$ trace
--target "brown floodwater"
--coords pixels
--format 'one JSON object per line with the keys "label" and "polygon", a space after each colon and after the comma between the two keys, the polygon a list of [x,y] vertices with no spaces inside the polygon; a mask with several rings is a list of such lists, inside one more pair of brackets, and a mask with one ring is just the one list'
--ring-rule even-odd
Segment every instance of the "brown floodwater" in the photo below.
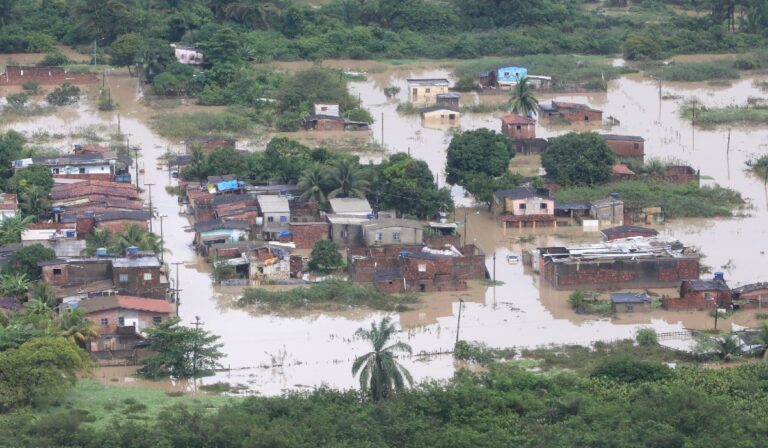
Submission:
{"label": "brown floodwater", "polygon": [[[576,315],[566,303],[567,294],[540,287],[538,277],[521,265],[507,265],[504,255],[543,245],[595,242],[600,236],[573,228],[510,231],[505,235],[485,209],[457,209],[456,220],[467,222],[466,237],[486,251],[488,270],[493,272],[493,252],[496,256],[495,277],[505,283],[491,288],[475,282],[468,291],[425,295],[415,309],[400,313],[359,310],[336,312],[302,311],[281,314],[231,308],[240,289],[212,287],[209,267],[192,251],[192,234],[183,230],[191,223],[180,213],[176,198],[167,194],[164,187],[175,183],[155,160],[168,149],[182,151],[182,144],[161,139],[147,125],[153,111],[137,100],[142,96],[135,80],[119,72],[106,77],[113,96],[120,104],[120,129],[141,149],[142,183],[153,182],[153,204],[163,214],[166,245],[171,251],[165,262],[178,263],[181,294],[180,316],[187,325],[199,315],[206,330],[221,336],[225,354],[224,367],[232,369],[201,380],[204,384],[220,381],[243,385],[255,393],[278,394],[286,390],[326,385],[345,388],[356,386],[349,369],[355,356],[367,350],[365,342],[352,337],[355,331],[389,314],[402,326],[397,338],[413,345],[414,355],[401,360],[417,380],[449,378],[456,368],[450,355],[440,354],[451,350],[456,337],[459,303],[463,303],[460,338],[502,347],[524,347],[568,343],[585,343],[631,337],[639,327],[651,327],[660,332],[672,332],[687,328],[709,328],[714,324],[705,312],[655,312],[612,318]],[[765,97],[747,78],[726,86],[711,87],[705,84],[664,84],[663,93],[680,99],[659,101],[657,83],[638,75],[610,81],[608,92],[542,95],[542,101],[553,98],[590,103],[621,123],[601,130],[645,136],[647,157],[675,157],[699,168],[707,183],[717,183],[737,189],[754,205],[742,217],[730,219],[681,219],[659,227],[661,234],[695,245],[707,255],[705,262],[715,270],[723,269],[732,285],[764,280],[766,245],[766,202],[762,182],[744,174],[745,161],[753,155],[768,154],[768,126],[732,126],[730,152],[726,155],[727,128],[698,129],[693,133],[690,125],[677,116],[681,101],[694,96],[707,106],[745,103],[748,97]],[[450,77],[444,69],[409,69],[370,72],[367,81],[350,84],[376,119],[370,137],[391,152],[406,151],[427,162],[444,185],[445,152],[453,130],[424,128],[419,117],[398,114],[396,101],[406,101],[405,80],[409,77]],[[91,127],[107,134],[117,130],[117,112],[99,113],[89,101],[58,109],[54,115],[29,119],[6,126],[29,134],[42,131],[67,135],[75,129]],[[499,131],[501,112],[461,115],[460,129],[492,128]],[[130,369],[101,369],[96,376],[108,384],[139,384],[129,378]],[[559,135],[573,128],[561,125],[538,124],[537,135],[544,137]],[[741,313],[723,322],[721,328],[754,325],[753,315]],[[464,99],[465,104],[503,102],[506,95],[468,95]],[[402,88],[398,100],[386,99],[383,88],[394,84]],[[452,190],[459,204],[472,205],[458,186]],[[64,150],[77,140],[69,137],[53,142]],[[686,348],[690,341],[672,340],[663,343]],[[519,160],[520,165],[532,171],[532,160]],[[175,267],[171,266],[171,278],[175,280]]]}

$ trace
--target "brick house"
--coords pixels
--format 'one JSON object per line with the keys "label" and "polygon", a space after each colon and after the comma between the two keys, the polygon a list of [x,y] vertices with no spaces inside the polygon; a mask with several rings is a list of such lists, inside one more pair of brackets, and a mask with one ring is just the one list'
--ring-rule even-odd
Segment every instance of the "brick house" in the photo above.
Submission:
{"label": "brick house", "polygon": [[112,295],[82,300],[75,306],[84,311],[86,319],[94,323],[99,334],[98,338],[90,340],[90,352],[130,350],[134,348],[139,336],[147,329],[170,319],[174,309],[171,304],[165,300],[152,299],[128,296]]}
{"label": "brick house", "polygon": [[325,131],[341,131],[345,130],[346,122],[344,118],[338,116],[328,115],[309,115],[304,118],[304,127],[306,130]]}
{"label": "brick house", "polygon": [[551,104],[544,104],[540,105],[540,116],[549,118],[558,117],[570,123],[587,122],[602,123],[602,111],[583,104],[566,102],[552,101]]}
{"label": "brick house", "polygon": [[611,293],[610,298],[613,311],[617,313],[646,312],[651,311],[652,298],[646,293]]}
{"label": "brick house", "polygon": [[328,222],[291,222],[289,227],[291,232],[292,240],[295,244],[296,249],[312,249],[317,241],[329,239],[329,232],[330,226]]}
{"label": "brick house", "polygon": [[666,309],[698,309],[721,308],[730,308],[732,305],[732,293],[730,288],[724,279],[723,273],[716,272],[712,280],[684,280],[680,286],[680,298],[676,299],[667,299],[662,302]]}
{"label": "brick house", "polygon": [[159,298],[165,298],[168,291],[169,284],[158,258],[154,256],[134,256],[112,259],[111,267],[112,281],[116,288],[123,294],[137,296]]}
{"label": "brick house", "polygon": [[612,172],[610,178],[610,182],[615,182],[631,180],[636,178],[636,173],[627,166],[623,164],[617,164],[612,167]]}
{"label": "brick house", "polygon": [[355,248],[363,246],[362,229],[363,224],[369,222],[368,218],[364,217],[332,214],[333,215],[327,215],[327,219],[330,225],[330,239],[336,243],[339,247],[346,248]]}
{"label": "brick house", "polygon": [[493,195],[493,211],[499,221],[503,223],[503,229],[505,233],[509,223],[520,228],[527,227],[556,226],[554,214],[555,207],[554,200],[546,189],[531,187],[517,187],[512,189],[495,191]]}
{"label": "brick house", "polygon": [[500,118],[502,124],[501,133],[513,139],[536,139],[536,119],[531,118],[515,114],[510,114]]}
{"label": "brick house", "polygon": [[644,138],[637,136],[607,134],[601,134],[600,136],[620,161],[627,161],[642,162],[644,159]]}
{"label": "brick house", "polygon": [[768,306],[768,283],[763,282],[740,286],[732,289],[734,306],[743,309],[761,309]]}

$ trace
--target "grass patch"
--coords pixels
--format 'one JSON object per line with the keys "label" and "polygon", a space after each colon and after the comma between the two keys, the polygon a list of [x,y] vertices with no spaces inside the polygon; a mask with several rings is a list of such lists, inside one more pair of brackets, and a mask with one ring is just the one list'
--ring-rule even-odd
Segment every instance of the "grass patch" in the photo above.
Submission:
{"label": "grass patch", "polygon": [[457,77],[468,76],[474,76],[481,71],[486,70],[495,65],[501,64],[520,65],[528,67],[528,74],[552,76],[552,89],[558,90],[574,88],[585,88],[595,90],[603,90],[605,86],[604,80],[606,81],[617,78],[624,74],[635,72],[636,69],[629,67],[612,67],[610,59],[600,56],[566,55],[532,55],[516,57],[488,57],[457,64],[454,72]]}
{"label": "grass patch", "polygon": [[660,206],[668,218],[731,216],[734,209],[744,205],[744,201],[740,194],[736,191],[718,186],[708,186],[700,187],[692,183],[684,185],[667,184],[658,182],[630,181],[625,181],[606,184],[594,187],[585,187],[563,188],[555,194],[557,201],[566,202],[586,202],[607,197],[614,192],[620,193],[626,207],[636,209],[647,207]]}
{"label": "grass patch", "polygon": [[578,345],[553,346],[533,349],[524,349],[521,354],[523,358],[540,360],[539,366],[543,371],[567,369],[581,373],[589,373],[599,364],[608,359],[618,357],[625,357],[645,361],[694,363],[696,358],[692,354],[658,345],[640,346],[630,339],[611,342],[596,342],[591,347]]}
{"label": "grass patch", "polygon": [[307,287],[301,287],[283,291],[272,291],[260,288],[247,288],[241,298],[236,301],[237,306],[242,308],[253,305],[263,306],[273,310],[321,307],[333,309],[343,309],[361,307],[390,311],[406,311],[409,305],[417,302],[416,296],[408,294],[399,295],[385,294],[378,291],[371,285],[365,284],[359,284],[338,280],[329,280]]}
{"label": "grass patch", "polygon": [[5,106],[0,114],[0,124],[10,123],[19,120],[24,120],[33,117],[48,115],[53,111],[54,107],[49,105],[35,104],[28,104],[23,107],[16,108]]}
{"label": "grass patch", "polygon": [[179,114],[160,114],[153,117],[151,123],[154,130],[163,137],[177,139],[190,139],[199,138],[211,135],[217,135],[235,137],[244,137],[256,135],[256,125],[246,116],[229,110],[222,112],[210,112],[202,111]]}
{"label": "grass patch", "polygon": [[455,359],[484,365],[499,360],[508,360],[514,358],[516,352],[514,348],[493,348],[484,343],[478,342],[471,342],[460,340],[455,343],[453,355]]}
{"label": "grass patch", "polygon": [[738,79],[740,76],[737,70],[722,63],[723,62],[713,62],[683,62],[673,63],[652,71],[653,75],[666,81],[683,82],[697,82],[713,80],[725,80]]}
{"label": "grass patch", "polygon": [[89,417],[86,421],[99,429],[106,428],[113,419],[122,419],[129,415],[133,419],[148,421],[154,421],[161,411],[175,405],[182,404],[197,409],[216,409],[233,402],[236,398],[221,396],[212,396],[170,395],[159,389],[111,386],[106,386],[94,380],[82,379],[61,398],[54,403],[39,407],[36,411],[42,414],[54,414],[87,408]]}
{"label": "grass patch", "polygon": [[[696,108],[695,125],[702,126],[714,126],[724,124],[764,124],[768,123],[768,107],[764,106],[732,106],[717,108],[709,108],[698,106]],[[691,105],[687,105],[682,110],[681,115],[688,120],[692,119],[693,109]]]}

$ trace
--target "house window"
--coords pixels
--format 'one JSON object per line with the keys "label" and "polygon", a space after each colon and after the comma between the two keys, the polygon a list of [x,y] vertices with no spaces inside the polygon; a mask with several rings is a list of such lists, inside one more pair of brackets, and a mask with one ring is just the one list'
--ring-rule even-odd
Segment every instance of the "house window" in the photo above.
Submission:
{"label": "house window", "polygon": [[381,232],[377,232],[375,235],[375,241],[382,241],[383,239],[383,234]]}
{"label": "house window", "polygon": [[109,325],[108,324],[108,318],[101,318],[100,321],[100,325],[105,326]]}
{"label": "house window", "polygon": [[280,215],[279,220],[281,223],[287,222],[287,217],[285,216],[281,216]]}
{"label": "house window", "polygon": [[517,125],[516,128],[519,132],[520,131],[522,130],[522,126],[521,125]]}
{"label": "house window", "polygon": [[58,168],[55,168],[51,171],[53,171],[53,174],[57,175],[57,174],[61,173],[60,172]]}
{"label": "house window", "polygon": [[394,241],[400,241],[400,232],[393,232],[392,236]]}
{"label": "house window", "polygon": [[119,274],[119,282],[122,283],[127,283],[128,281],[128,274]]}
{"label": "house window", "polygon": [[426,272],[426,264],[418,264],[418,272]]}
{"label": "house window", "polygon": [[125,318],[121,316],[121,317],[118,318],[118,325],[122,327],[123,326],[125,326]]}
{"label": "house window", "polygon": [[627,312],[631,312],[634,311],[634,306],[632,305],[626,305],[626,308],[625,308]]}
{"label": "house window", "polygon": [[267,216],[267,222],[271,222],[270,223],[274,222],[274,218],[273,216],[269,216],[268,218]]}
{"label": "house window", "polygon": [[425,93],[431,93],[431,88],[425,88]]}
{"label": "house window", "polygon": [[510,72],[504,72],[504,76],[507,77],[511,76],[510,75]]}
{"label": "house window", "polygon": [[455,120],[456,116],[455,114],[449,114],[449,119],[451,120]]}
{"label": "house window", "polygon": [[58,276],[62,275],[62,269],[60,268],[53,268],[53,274],[54,276]]}
{"label": "house window", "polygon": [[518,204],[518,209],[520,210],[524,210],[526,209],[526,205],[525,203],[522,203]]}
{"label": "house window", "polygon": [[143,277],[144,281],[151,281],[152,279],[152,273],[144,273]]}
{"label": "house window", "polygon": [[543,210],[547,210],[548,208],[548,204],[544,202],[542,203],[540,203],[540,209]]}
{"label": "house window", "polygon": [[634,143],[633,146],[634,149],[639,149],[639,143]]}
{"label": "house window", "polygon": [[585,114],[584,121],[589,121],[589,116],[586,116]]}
{"label": "house window", "polygon": [[78,172],[80,173],[78,174],[85,174],[86,170],[85,172],[85,168],[79,168]]}
{"label": "house window", "polygon": [[705,292],[704,295],[704,299],[708,301],[713,300],[712,294],[709,292]]}
{"label": "house window", "polygon": [[160,324],[162,321],[162,317],[160,316],[154,316],[152,319],[153,323],[156,324]]}
{"label": "house window", "polygon": [[326,106],[322,106],[321,109],[321,111],[327,111],[328,109],[328,107]]}
{"label": "house window", "polygon": [[345,229],[340,232],[340,237],[343,238],[348,238],[348,231]]}

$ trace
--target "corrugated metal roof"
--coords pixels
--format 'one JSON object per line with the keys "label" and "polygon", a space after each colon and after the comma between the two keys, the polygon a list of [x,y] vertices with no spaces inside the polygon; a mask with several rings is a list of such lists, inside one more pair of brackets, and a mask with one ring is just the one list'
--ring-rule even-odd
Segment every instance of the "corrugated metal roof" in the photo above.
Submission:
{"label": "corrugated metal roof", "polygon": [[290,211],[288,200],[285,196],[271,195],[257,195],[257,199],[262,212],[263,213],[277,213],[282,212],[289,213]]}
{"label": "corrugated metal roof", "polygon": [[373,212],[369,202],[365,199],[359,198],[334,198],[329,200],[333,213],[337,215],[344,214],[369,214]]}
{"label": "corrugated metal roof", "polygon": [[130,257],[116,258],[112,260],[112,266],[118,268],[143,267],[160,267],[161,265],[159,259],[155,256],[150,257],[140,257],[132,258]]}

